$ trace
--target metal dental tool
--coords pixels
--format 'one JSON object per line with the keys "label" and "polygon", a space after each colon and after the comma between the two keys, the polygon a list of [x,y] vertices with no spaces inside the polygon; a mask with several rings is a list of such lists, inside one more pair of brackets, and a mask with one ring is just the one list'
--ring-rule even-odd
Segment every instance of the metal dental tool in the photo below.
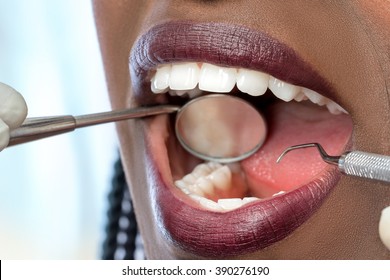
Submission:
{"label": "metal dental tool", "polygon": [[358,151],[350,151],[338,156],[332,156],[328,155],[320,144],[316,143],[309,143],[307,144],[297,145],[289,147],[281,154],[277,160],[278,164],[284,156],[289,152],[293,150],[305,148],[316,147],[318,150],[323,160],[327,163],[337,165],[340,171],[345,174],[365,178],[386,182],[390,184],[390,156],[376,154]]}
{"label": "metal dental tool", "polygon": [[265,121],[261,114],[249,103],[239,98],[225,94],[213,94],[199,97],[190,101],[182,107],[169,105],[163,105],[148,107],[144,107],[77,116],[66,115],[62,116],[31,118],[26,119],[22,126],[12,131],[10,139],[9,146],[28,142],[72,131],[79,128],[105,123],[121,121],[134,118],[141,118],[161,114],[177,113],[175,127],[176,136],[181,144],[187,151],[200,158],[207,160],[225,163],[242,160],[257,151],[262,145],[266,137],[267,129]]}

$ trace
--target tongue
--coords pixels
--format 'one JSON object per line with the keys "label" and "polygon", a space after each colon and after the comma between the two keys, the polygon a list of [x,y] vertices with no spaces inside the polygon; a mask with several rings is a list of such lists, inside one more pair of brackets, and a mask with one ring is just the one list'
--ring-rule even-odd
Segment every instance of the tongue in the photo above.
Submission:
{"label": "tongue", "polygon": [[269,108],[265,114],[268,122],[268,137],[262,148],[255,154],[241,163],[242,167],[246,174],[248,183],[252,194],[257,197],[268,197],[280,191],[288,191],[294,189],[319,177],[324,170],[328,165],[322,161],[318,153],[315,149],[305,149],[294,151],[285,156],[281,162],[277,164],[276,160],[281,153],[289,146],[313,142],[319,142],[330,155],[338,155],[342,153],[350,138],[352,133],[352,122],[350,116],[345,114],[337,115],[330,114],[327,110],[312,104],[306,103],[288,103],[280,102]]}

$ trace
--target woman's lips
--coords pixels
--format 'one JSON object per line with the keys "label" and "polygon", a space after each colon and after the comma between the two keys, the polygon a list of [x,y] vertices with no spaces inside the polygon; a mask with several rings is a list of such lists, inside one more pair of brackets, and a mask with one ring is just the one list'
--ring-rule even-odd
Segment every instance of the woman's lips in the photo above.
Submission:
{"label": "woman's lips", "polygon": [[311,89],[333,100],[335,95],[328,82],[324,79],[307,63],[302,60],[291,48],[262,32],[254,31],[243,26],[235,26],[222,23],[196,23],[179,21],[181,22],[170,22],[155,26],[139,38],[130,55],[130,68],[132,79],[134,97],[139,104],[154,103],[154,95],[150,93],[150,80],[148,76],[149,71],[154,69],[161,64],[184,61],[206,62],[222,66],[231,66],[252,69],[270,74],[274,77],[289,83]]}
{"label": "woman's lips", "polygon": [[[148,164],[147,168],[150,189],[156,222],[166,237],[179,247],[194,254],[206,257],[226,257],[243,254],[264,248],[286,237],[310,217],[322,203],[340,177],[335,169],[328,168],[312,181],[284,195],[249,204],[236,210],[223,213],[217,213],[197,207],[177,191],[173,183],[166,146],[165,132],[161,131],[162,123],[167,121],[165,115],[147,122],[145,132]],[[288,47],[263,33],[250,30],[246,28],[216,23],[204,23],[174,22],[155,26],[140,38],[131,55],[131,69],[135,98],[138,104],[145,104],[155,102],[154,95],[150,93],[150,81],[147,76],[149,71],[153,69],[159,64],[181,61],[203,61],[219,65],[241,67],[263,71],[288,82],[310,88],[330,98],[333,94],[326,81]]]}

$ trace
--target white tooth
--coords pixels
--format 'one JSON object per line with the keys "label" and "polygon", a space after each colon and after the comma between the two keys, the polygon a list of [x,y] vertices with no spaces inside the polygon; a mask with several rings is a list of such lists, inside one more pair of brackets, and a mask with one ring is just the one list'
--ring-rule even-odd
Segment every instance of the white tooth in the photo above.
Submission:
{"label": "white tooth", "polygon": [[258,96],[263,95],[266,91],[268,87],[269,79],[269,75],[258,71],[242,69],[238,69],[237,78],[237,86],[240,91],[248,94],[254,96]]}
{"label": "white tooth", "polygon": [[314,91],[306,88],[302,88],[302,91],[308,99],[312,102],[321,106],[326,104],[328,100],[328,99]]}
{"label": "white tooth", "polygon": [[390,206],[382,210],[380,219],[379,224],[379,236],[382,242],[386,247],[389,251],[390,249]]}
{"label": "white tooth", "polygon": [[260,199],[256,197],[245,197],[241,200],[243,201],[243,205],[256,201],[259,201]]}
{"label": "white tooth", "polygon": [[273,194],[272,197],[278,196],[286,193],[285,191],[280,191],[280,192]]}
{"label": "white tooth", "polygon": [[221,67],[213,65],[207,63],[203,63],[200,73],[199,84],[199,89],[206,91],[215,92],[230,92],[234,88],[236,81],[237,71],[235,68],[231,68]]}
{"label": "white tooth", "polygon": [[196,184],[189,184],[191,185],[186,185],[186,189],[188,190],[190,194],[193,194],[198,195],[203,197],[205,194],[205,192]]}
{"label": "white tooth", "polygon": [[181,180],[186,183],[191,184],[195,183],[197,178],[198,177],[195,177],[193,173],[192,173],[185,175]]}
{"label": "white tooth", "polygon": [[195,186],[200,189],[203,193],[208,194],[212,194],[214,190],[214,186],[212,181],[211,183],[211,180],[205,177],[200,177],[196,182]]}
{"label": "white tooth", "polygon": [[196,177],[198,178],[202,176],[206,176],[210,174],[213,171],[221,167],[222,167],[222,165],[218,163],[209,162],[207,163],[203,163],[198,165],[193,169],[192,174]]}
{"label": "white tooth", "polygon": [[300,102],[304,100],[307,100],[308,99],[303,92],[299,92],[298,94],[294,99],[295,101]]}
{"label": "white tooth", "polygon": [[162,90],[155,88],[154,82],[152,79],[151,89],[152,93],[157,94],[161,94],[165,93],[169,91],[169,87],[166,87],[168,88]]}
{"label": "white tooth", "polygon": [[203,197],[202,196],[199,200],[199,203],[206,208],[212,210],[220,211],[223,210],[222,206],[221,206],[217,203],[213,201]]}
{"label": "white tooth", "polygon": [[214,188],[229,188],[231,185],[231,172],[229,168],[218,163],[212,162],[208,162],[197,165],[192,172],[184,176],[182,179],[175,181],[175,185],[182,190],[187,194],[196,194],[202,196],[206,194],[211,194],[214,192]]}
{"label": "white tooth", "polygon": [[181,188],[186,188],[187,184],[182,180],[176,180],[174,183],[178,188],[183,189]]}
{"label": "white tooth", "polygon": [[[192,191],[193,187],[193,184],[189,184],[185,182],[182,180],[176,180],[174,184],[186,194],[189,195],[193,193]],[[199,192],[200,194],[204,194],[200,191]]]}
{"label": "white tooth", "polygon": [[205,192],[196,184],[190,184],[186,183],[183,181],[175,181],[175,185],[180,189],[184,192],[182,193],[188,194],[186,195],[195,194],[201,196],[205,196]]}
{"label": "white tooth", "polygon": [[186,188],[181,188],[181,191],[187,195],[190,195],[192,193]]}
{"label": "white tooth", "polygon": [[170,95],[173,96],[183,96],[188,93],[188,90],[174,90],[170,89],[169,92]]}
{"label": "white tooth", "polygon": [[230,187],[231,187],[231,181],[232,175],[230,169],[227,167],[229,166],[222,166],[222,167],[212,172],[208,177],[212,182],[215,187],[219,189],[226,189]]}
{"label": "white tooth", "polygon": [[217,162],[208,162],[207,165],[209,166],[211,171],[214,171],[222,167],[223,165]]}
{"label": "white tooth", "polygon": [[330,103],[326,104],[326,106],[331,114],[332,114],[336,115],[341,113],[337,108],[335,103],[333,102],[328,102]]}
{"label": "white tooth", "polygon": [[184,181],[181,180],[177,180],[179,181],[175,181],[175,185],[182,190],[185,194],[190,195],[190,192],[187,187],[188,183],[187,185]]}
{"label": "white tooth", "polygon": [[199,201],[203,198],[202,197],[197,195],[191,194],[188,196],[195,201],[197,202],[201,202]]}
{"label": "white tooth", "polygon": [[337,107],[338,106],[340,111],[345,114],[349,114],[346,110],[339,105],[337,103]]}
{"label": "white tooth", "polygon": [[164,93],[168,91],[169,89],[169,82],[171,70],[171,65],[164,65],[159,67],[158,67],[155,74],[154,75],[151,80],[151,89],[153,93]]}
{"label": "white tooth", "polygon": [[340,114],[344,113],[347,114],[349,113],[339,105],[334,102],[329,100],[329,101],[326,105],[330,113],[337,115]]}
{"label": "white tooth", "polygon": [[203,93],[202,92],[199,88],[198,86],[193,89],[188,91],[188,94],[189,98],[194,98],[199,96]]}
{"label": "white tooth", "polygon": [[312,90],[306,88],[302,88],[302,91],[305,97],[306,97],[312,102],[321,106],[326,105],[330,113],[335,114],[339,114],[343,113],[348,114],[348,112],[339,105],[336,103]]}
{"label": "white tooth", "polygon": [[170,89],[175,90],[189,90],[193,89],[197,86],[199,79],[199,75],[200,71],[197,63],[182,63],[180,64],[173,64],[171,70],[169,85]]}
{"label": "white tooth", "polygon": [[218,205],[222,207],[225,210],[233,210],[238,208],[242,206],[243,205],[243,201],[239,198],[231,198],[227,199],[219,199],[218,201]]}
{"label": "white tooth", "polygon": [[292,100],[299,94],[300,88],[300,87],[290,84],[270,76],[269,83],[269,87],[275,96],[282,100],[286,102],[288,102]]}

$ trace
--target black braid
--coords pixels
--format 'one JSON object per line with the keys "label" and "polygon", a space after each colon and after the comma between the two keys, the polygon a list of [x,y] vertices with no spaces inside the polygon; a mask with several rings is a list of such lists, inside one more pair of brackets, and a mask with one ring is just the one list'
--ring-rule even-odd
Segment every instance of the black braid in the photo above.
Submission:
{"label": "black braid", "polygon": [[107,213],[108,219],[106,229],[106,236],[103,245],[102,259],[134,259],[134,254],[136,247],[137,225],[131,201],[129,190],[126,182],[121,161],[119,158],[114,166],[114,175],[112,181],[112,188],[108,196],[109,202],[109,208]]}

